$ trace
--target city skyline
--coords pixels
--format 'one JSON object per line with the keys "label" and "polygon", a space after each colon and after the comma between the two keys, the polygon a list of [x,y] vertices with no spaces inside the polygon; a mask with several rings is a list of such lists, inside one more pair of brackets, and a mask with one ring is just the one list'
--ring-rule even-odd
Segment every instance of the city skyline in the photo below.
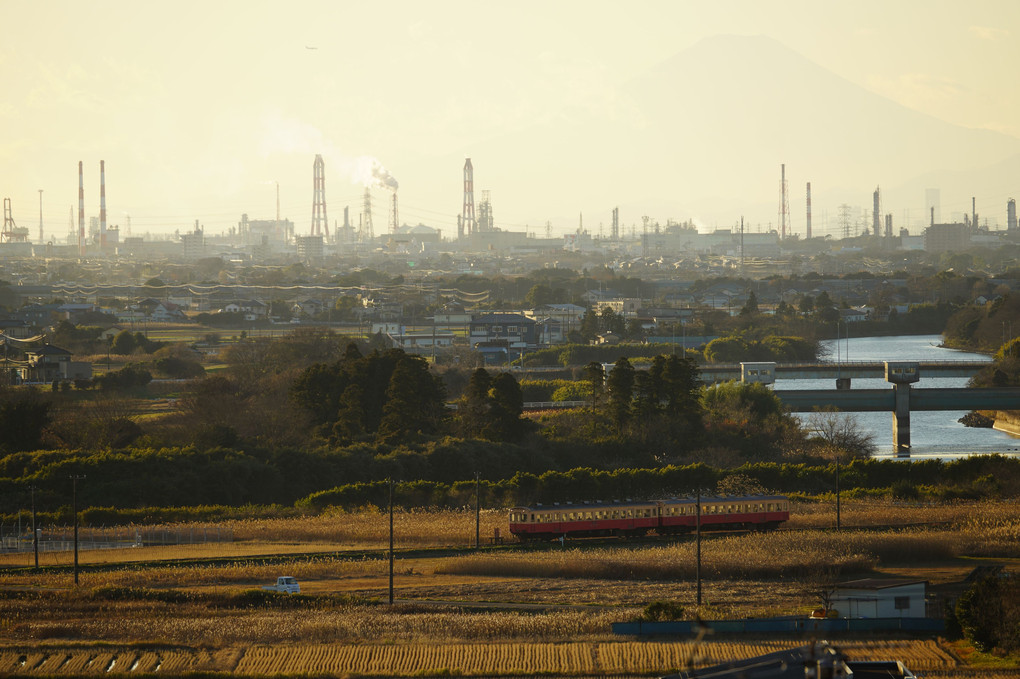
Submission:
{"label": "city skyline", "polygon": [[[764,8],[753,2],[724,2],[709,8],[692,3],[516,3],[512,9],[491,5],[397,2],[378,7],[339,3],[182,3],[171,13],[118,0],[89,7],[68,3],[5,6],[9,25],[23,26],[0,46],[0,73],[14,96],[0,106],[0,123],[10,132],[0,144],[0,196],[12,198],[15,220],[35,237],[42,188],[47,238],[64,238],[69,207],[77,205],[77,161],[84,161],[86,214],[98,214],[99,160],[106,160],[109,223],[139,233],[188,231],[197,219],[211,234],[226,231],[246,212],[254,219],[275,217],[278,183],[282,217],[293,220],[297,234],[310,232],[314,156],[324,155],[329,216],[336,223],[346,204],[359,211],[363,179],[377,161],[398,179],[402,222],[436,225],[447,238],[455,236],[464,157],[473,157],[476,193],[491,189],[496,227],[544,233],[547,219],[556,235],[577,229],[579,212],[593,234],[619,204],[623,225],[639,224],[645,213],[658,221],[692,219],[703,229],[732,227],[735,214],[746,214],[749,224],[778,226],[780,164],[787,164],[794,233],[802,233],[804,182],[813,181],[816,233],[824,235],[825,212],[844,200],[867,209],[876,184],[886,191],[896,227],[923,222],[924,188],[940,188],[943,216],[970,211],[970,195],[978,196],[980,214],[1004,225],[1006,199],[1019,192],[1020,123],[1015,120],[1020,94],[1006,85],[1016,37],[1002,26],[1018,25],[1020,9],[1008,2],[904,2],[889,6],[872,1],[839,8],[804,2]],[[834,144],[842,129],[830,130],[831,138],[802,138],[777,128],[813,94],[796,90],[798,58],[819,68],[818,79],[847,82],[846,101],[822,102],[835,108],[853,108],[857,88],[945,125],[979,130],[992,150],[968,167],[954,154],[930,181],[907,166],[885,172],[891,162],[875,149],[873,172],[846,170],[839,154],[821,161],[804,150]],[[690,81],[693,60],[726,42],[718,36],[738,36],[747,61],[729,65],[717,58],[693,64],[721,92],[761,53],[793,66],[775,75],[775,102],[748,100],[746,118],[721,116],[708,105],[704,120],[730,124],[728,129],[686,131],[697,105],[670,84]],[[692,158],[652,158],[639,141],[642,131],[668,129],[652,117],[647,92],[676,114],[676,145],[694,150]],[[764,148],[759,158],[746,140],[727,149],[717,143],[754,116],[768,123],[745,131],[749,140],[783,137],[787,146]],[[719,185],[730,174],[723,164],[713,174],[711,153],[728,162],[746,158],[728,186]],[[580,136],[563,156],[541,151],[565,139],[564,129]],[[638,91],[641,81],[675,63],[667,78]],[[385,222],[388,192],[377,199],[376,233]],[[610,153],[585,158],[577,149],[604,144]],[[773,105],[783,115],[775,119],[755,112]],[[647,165],[656,175],[647,182],[634,177]],[[707,166],[702,185],[697,173],[673,168]],[[690,140],[706,139],[705,151]]]}

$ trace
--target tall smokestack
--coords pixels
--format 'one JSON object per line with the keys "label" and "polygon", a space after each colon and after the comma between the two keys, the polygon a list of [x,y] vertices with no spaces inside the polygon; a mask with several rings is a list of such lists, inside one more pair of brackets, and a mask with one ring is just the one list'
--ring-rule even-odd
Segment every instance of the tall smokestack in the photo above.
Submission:
{"label": "tall smokestack", "polygon": [[811,183],[807,181],[806,188],[806,239],[811,239],[812,235],[812,217],[811,194]]}
{"label": "tall smokestack", "polygon": [[84,216],[84,201],[83,178],[83,163],[79,160],[79,222],[78,235],[79,255],[84,257],[86,250]]}
{"label": "tall smokestack", "polygon": [[392,222],[392,233],[396,233],[399,227],[398,204],[397,191],[394,189],[392,196],[392,212],[391,216]]}
{"label": "tall smokestack", "polygon": [[100,161],[101,184],[100,207],[100,247],[104,252],[106,248],[106,208],[105,185],[105,161]]}
{"label": "tall smokestack", "polygon": [[1016,202],[1014,198],[1010,198],[1007,203],[1007,228],[1011,231],[1015,231],[1018,226],[1016,206]]}
{"label": "tall smokestack", "polygon": [[978,215],[976,211],[976,197],[972,197],[972,228],[976,230],[978,226]]}
{"label": "tall smokestack", "polygon": [[781,164],[781,206],[780,210],[781,216],[781,239],[785,239],[787,235],[787,216],[789,211],[789,207],[787,195],[787,185],[785,175],[785,164]]}
{"label": "tall smokestack", "polygon": [[876,238],[881,235],[880,230],[880,188],[877,187],[873,195],[873,231]]}
{"label": "tall smokestack", "polygon": [[470,158],[466,158],[463,170],[464,190],[463,196],[462,219],[462,229],[468,235],[472,235],[476,232],[477,226],[475,215],[475,210],[473,188],[473,166]]}

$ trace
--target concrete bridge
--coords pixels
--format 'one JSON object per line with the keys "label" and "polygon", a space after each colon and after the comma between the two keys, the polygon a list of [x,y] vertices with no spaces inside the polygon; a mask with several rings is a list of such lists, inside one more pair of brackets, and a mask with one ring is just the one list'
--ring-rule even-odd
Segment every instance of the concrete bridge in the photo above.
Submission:
{"label": "concrete bridge", "polygon": [[[809,362],[799,363],[774,363],[774,379],[830,379],[883,378],[885,374],[885,362],[845,361],[840,363]],[[949,361],[926,361],[916,362],[921,372],[927,377],[958,377],[969,378],[988,365],[988,361],[961,360]],[[725,381],[742,379],[742,366],[749,364],[710,364],[698,366],[702,381],[710,384]]]}
{"label": "concrete bridge", "polygon": [[[910,457],[910,414],[911,410],[945,411],[968,410],[1020,410],[1020,388],[935,388],[915,389],[910,385],[919,381],[922,367],[928,375],[933,372],[942,376],[967,376],[952,371],[976,370],[988,364],[982,362],[950,361],[929,363],[911,362],[860,363],[860,377],[884,377],[892,386],[884,389],[849,389],[850,381],[845,373],[836,381],[839,388],[818,390],[774,390],[775,395],[794,412],[811,412],[821,409],[833,408],[846,412],[876,412],[887,411],[892,414],[893,444],[897,457]],[[763,362],[738,364],[735,377],[745,382],[774,383],[778,373],[784,364]],[[587,402],[524,403],[525,409],[586,407]],[[807,364],[813,366],[803,371],[834,367],[830,364]],[[875,366],[883,366],[877,375]]]}
{"label": "concrete bridge", "polygon": [[1020,410],[1020,388],[913,388],[908,384],[895,384],[889,389],[775,390],[775,394],[794,412],[812,412],[819,409],[832,408],[848,412],[877,412],[886,411],[892,413],[893,438],[894,449],[898,457],[909,457],[910,445],[910,411],[985,410]]}

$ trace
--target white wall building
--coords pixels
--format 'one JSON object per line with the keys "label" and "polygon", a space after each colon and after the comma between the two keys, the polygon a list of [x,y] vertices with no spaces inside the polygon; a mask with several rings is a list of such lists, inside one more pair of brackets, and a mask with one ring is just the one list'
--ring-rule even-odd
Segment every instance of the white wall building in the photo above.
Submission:
{"label": "white wall building", "polygon": [[837,585],[832,600],[832,606],[839,614],[840,618],[924,618],[926,613],[925,597],[926,593],[926,581],[870,578],[841,583]]}

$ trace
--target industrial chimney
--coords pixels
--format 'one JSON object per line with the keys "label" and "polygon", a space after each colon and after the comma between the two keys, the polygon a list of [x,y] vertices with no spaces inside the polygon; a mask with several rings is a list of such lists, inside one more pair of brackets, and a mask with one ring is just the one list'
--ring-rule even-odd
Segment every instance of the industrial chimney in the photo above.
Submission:
{"label": "industrial chimney", "polygon": [[83,178],[83,163],[79,160],[79,224],[78,235],[79,255],[84,257],[86,250],[84,218],[84,201]]}
{"label": "industrial chimney", "polygon": [[1016,207],[1016,202],[1013,198],[1009,198],[1007,205],[1007,226],[1010,231],[1016,230],[1018,226]]}
{"label": "industrial chimney", "polygon": [[873,195],[873,231],[876,238],[880,236],[880,187],[877,187]]}
{"label": "industrial chimney", "polygon": [[107,242],[106,239],[106,208],[105,185],[105,161],[100,161],[101,184],[100,207],[100,247],[101,251],[105,251]]}
{"label": "industrial chimney", "polygon": [[810,240],[812,236],[812,217],[811,194],[811,183],[807,181],[806,188],[806,239]]}

